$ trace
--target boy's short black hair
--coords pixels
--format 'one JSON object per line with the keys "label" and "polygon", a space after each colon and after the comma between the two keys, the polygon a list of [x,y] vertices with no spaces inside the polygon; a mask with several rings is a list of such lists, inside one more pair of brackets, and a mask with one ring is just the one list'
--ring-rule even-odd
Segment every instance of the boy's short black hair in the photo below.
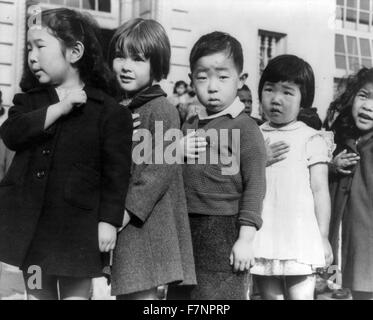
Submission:
{"label": "boy's short black hair", "polygon": [[240,43],[237,39],[226,33],[217,31],[204,35],[196,42],[192,49],[190,56],[190,66],[192,73],[196,63],[200,58],[217,53],[222,52],[228,52],[230,58],[232,57],[238,73],[241,73],[243,69],[243,52],[242,47]]}
{"label": "boy's short black hair", "polygon": [[270,82],[274,83],[279,82],[293,82],[300,87],[301,97],[301,108],[310,108],[313,103],[315,91],[315,82],[313,70],[307,62],[294,55],[281,55],[272,59],[264,70],[260,80],[258,91],[259,98],[261,103],[262,97],[261,98],[262,92],[265,82]]}

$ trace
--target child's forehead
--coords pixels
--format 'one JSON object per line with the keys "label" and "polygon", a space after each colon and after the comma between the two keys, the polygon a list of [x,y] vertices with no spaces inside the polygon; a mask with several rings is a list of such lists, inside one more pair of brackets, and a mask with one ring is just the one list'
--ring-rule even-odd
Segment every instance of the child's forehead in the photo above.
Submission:
{"label": "child's forehead", "polygon": [[48,40],[53,36],[47,27],[33,26],[28,30],[27,35],[28,40],[38,40],[38,39],[47,41]]}
{"label": "child's forehead", "polygon": [[242,97],[247,98],[251,98],[252,96],[251,92],[246,90],[239,90],[238,93],[239,96]]}
{"label": "child's forehead", "polygon": [[300,88],[300,85],[291,80],[285,80],[275,81],[267,80],[265,83],[265,85],[273,85],[283,87],[296,88]]}
{"label": "child's forehead", "polygon": [[238,73],[236,65],[232,55],[225,51],[221,51],[215,53],[203,56],[198,59],[195,65],[195,71],[221,70],[235,71]]}

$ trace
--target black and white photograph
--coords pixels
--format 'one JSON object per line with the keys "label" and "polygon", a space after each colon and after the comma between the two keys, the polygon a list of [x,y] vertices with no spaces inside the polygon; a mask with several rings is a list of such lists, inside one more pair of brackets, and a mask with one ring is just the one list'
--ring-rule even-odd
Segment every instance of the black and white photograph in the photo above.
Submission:
{"label": "black and white photograph", "polygon": [[140,311],[142,316],[191,317],[213,316],[217,319],[229,316],[239,300],[240,307],[258,300],[373,300],[373,0],[0,0],[0,300],[97,300],[148,301]]}

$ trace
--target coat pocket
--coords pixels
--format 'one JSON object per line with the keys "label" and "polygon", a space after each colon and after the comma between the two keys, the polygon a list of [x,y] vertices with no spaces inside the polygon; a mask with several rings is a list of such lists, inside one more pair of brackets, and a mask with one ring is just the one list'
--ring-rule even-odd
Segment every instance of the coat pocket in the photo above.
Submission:
{"label": "coat pocket", "polygon": [[64,197],[66,202],[73,206],[83,209],[87,210],[91,210],[95,208],[99,202],[100,178],[99,173],[94,169],[83,164],[78,163],[73,165],[71,171],[65,184],[64,191]]}

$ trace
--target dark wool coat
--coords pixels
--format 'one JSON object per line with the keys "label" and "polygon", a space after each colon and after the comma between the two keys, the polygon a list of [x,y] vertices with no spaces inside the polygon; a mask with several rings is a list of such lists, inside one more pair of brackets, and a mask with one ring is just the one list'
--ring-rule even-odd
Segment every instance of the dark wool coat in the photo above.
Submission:
{"label": "dark wool coat", "polygon": [[[147,290],[165,284],[176,282],[188,285],[196,284],[190,228],[187,211],[182,174],[182,166],[175,164],[156,164],[139,164],[133,163],[130,184],[126,201],[126,208],[132,215],[131,223],[119,234],[117,246],[114,252],[112,275],[112,295],[122,295]],[[178,129],[180,125],[178,111],[167,100],[164,93],[158,85],[150,88],[142,95],[133,101],[130,107],[133,113],[140,114],[141,125],[139,129],[148,129],[152,135],[153,162],[154,158],[155,143],[159,146],[160,141],[155,142],[155,122],[159,120],[164,133],[171,128]],[[138,141],[133,143],[133,149],[142,142]],[[164,150],[171,142],[164,142]]]}
{"label": "dark wool coat", "polygon": [[1,138],[0,140],[0,181],[4,178],[5,174],[9,168],[13,159],[14,155],[14,152],[9,150],[4,144]]}
{"label": "dark wool coat", "polygon": [[[338,257],[338,242],[342,240],[342,263],[343,286],[356,291],[366,291],[373,292],[373,203],[372,199],[373,191],[373,133],[360,140],[357,145],[355,140],[350,139],[346,141],[345,145],[339,146],[337,153],[345,148],[349,152],[353,152],[360,155],[360,160],[353,170],[353,174],[348,176],[338,175],[331,177],[332,214],[330,236],[334,256]],[[339,229],[342,224],[342,239],[339,239]]]}
{"label": "dark wool coat", "polygon": [[25,268],[32,264],[40,265],[47,274],[62,276],[87,277],[100,276],[102,268],[101,257],[98,246],[98,222],[103,221],[119,227],[122,223],[126,195],[130,173],[132,134],[132,117],[129,110],[119,106],[115,101],[100,90],[86,87],[87,103],[59,119],[45,131],[44,126],[48,107],[60,101],[54,88],[39,88],[14,97],[14,107],[10,108],[8,120],[1,127],[1,134],[5,144],[16,153],[14,160],[0,187],[0,261]]}

